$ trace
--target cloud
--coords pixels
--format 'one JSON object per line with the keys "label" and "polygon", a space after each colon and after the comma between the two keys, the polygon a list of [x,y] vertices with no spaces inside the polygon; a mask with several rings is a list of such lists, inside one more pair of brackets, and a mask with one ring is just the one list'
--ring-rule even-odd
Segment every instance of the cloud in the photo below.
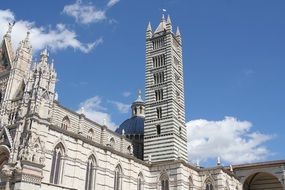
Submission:
{"label": "cloud", "polygon": [[127,91],[126,91],[122,93],[123,97],[129,97],[131,94],[131,92]]}
{"label": "cloud", "polygon": [[120,113],[128,113],[128,112],[130,109],[130,105],[129,104],[125,104],[117,101],[107,101],[110,103],[114,105]]}
{"label": "cloud", "polygon": [[73,4],[72,4],[64,6],[63,13],[64,13],[69,16],[74,17],[77,23],[86,24],[92,23],[99,22],[106,19],[105,10],[100,10],[98,9],[93,5],[89,3],[90,4],[84,4],[82,1],[78,0]]}
{"label": "cloud", "polygon": [[233,117],[226,117],[220,121],[210,121],[202,119],[194,120],[187,123],[188,151],[188,155],[191,160],[194,161],[198,160],[203,161],[207,161],[210,159],[215,159],[219,156],[226,162],[235,164],[240,163],[246,163],[260,161],[264,160],[271,152],[263,144],[273,138],[273,136],[250,131],[252,124],[247,121],[240,121]]}
{"label": "cloud", "polygon": [[112,7],[113,6],[119,2],[119,0],[109,0],[109,1],[107,5],[108,7]]}
{"label": "cloud", "polygon": [[[65,25],[61,23],[57,24],[54,28],[40,27],[36,26],[35,22],[32,22],[24,20],[18,20],[13,28],[12,34],[12,38],[13,46],[17,47],[18,43],[25,38],[27,31],[30,31],[30,41],[33,48],[36,51],[40,50],[49,45],[52,51],[63,50],[61,49],[72,48],[76,50],[79,50],[84,53],[89,53],[93,49],[103,42],[102,37],[90,43],[83,43],[78,40],[76,32],[69,29]],[[9,10],[0,10],[0,21],[1,25],[0,30],[0,35],[3,36],[6,32],[8,28],[8,23],[16,20],[13,12]]]}
{"label": "cloud", "polygon": [[[99,96],[95,96],[93,97],[88,99],[80,103],[80,107],[84,109],[84,113],[86,117],[102,125],[103,124],[105,119],[106,124],[109,129],[114,130],[117,128],[116,124],[112,121],[111,116],[110,114],[106,113],[107,109],[103,106],[102,105],[102,100]],[[80,109],[76,111],[81,113],[81,109]]]}

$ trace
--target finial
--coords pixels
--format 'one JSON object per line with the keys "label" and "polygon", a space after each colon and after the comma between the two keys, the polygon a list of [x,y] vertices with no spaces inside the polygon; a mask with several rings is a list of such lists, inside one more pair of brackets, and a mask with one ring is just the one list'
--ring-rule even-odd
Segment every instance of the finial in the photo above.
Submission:
{"label": "finial", "polygon": [[125,130],[123,129],[122,131],[122,135],[125,135]]}
{"label": "finial", "polygon": [[200,164],[198,159],[197,158],[196,164],[197,168],[200,168]]}
{"label": "finial", "polygon": [[147,27],[147,31],[152,31],[151,23],[149,22]]}
{"label": "finial", "polygon": [[180,32],[179,27],[177,27],[176,34],[176,36],[180,36],[181,35]]}
{"label": "finial", "polygon": [[103,121],[103,125],[106,126],[106,119],[104,117]]}
{"label": "finial", "polygon": [[52,59],[50,68],[51,68],[52,71],[54,67],[54,59]]}
{"label": "finial", "polygon": [[141,90],[138,90],[137,98],[135,102],[143,102],[141,95]]}
{"label": "finial", "polygon": [[230,167],[230,172],[233,172],[233,168],[231,164]]}
{"label": "finial", "polygon": [[8,29],[6,33],[6,35],[9,35],[9,37],[12,31],[13,26],[15,25],[15,21],[12,22],[14,23],[9,23]]}
{"label": "finial", "polygon": [[46,46],[44,50],[42,51],[40,55],[46,57],[50,56],[49,55],[48,51],[48,47]]}
{"label": "finial", "polygon": [[171,19],[169,14],[167,17],[167,23],[171,24]]}
{"label": "finial", "polygon": [[218,166],[221,165],[221,160],[219,156],[217,158],[217,164]]}
{"label": "finial", "polygon": [[55,92],[54,98],[57,102],[58,100],[58,94],[59,93]]}
{"label": "finial", "polygon": [[85,111],[83,106],[82,108],[81,106],[80,110],[80,114],[82,114],[83,115]]}
{"label": "finial", "polygon": [[162,20],[165,20],[165,17],[163,13],[162,16]]}
{"label": "finial", "polygon": [[29,39],[30,31],[27,31],[26,35],[25,42],[29,41]]}

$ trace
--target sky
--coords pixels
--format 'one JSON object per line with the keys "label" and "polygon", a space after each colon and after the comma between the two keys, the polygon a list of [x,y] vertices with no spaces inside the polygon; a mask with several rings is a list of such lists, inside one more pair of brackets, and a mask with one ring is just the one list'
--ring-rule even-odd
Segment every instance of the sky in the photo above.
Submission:
{"label": "sky", "polygon": [[113,130],[120,125],[123,121],[131,116],[130,105],[135,100],[138,89],[144,91],[145,33],[149,20],[154,30],[159,23],[163,14],[171,16],[173,27],[179,26],[183,42],[184,81],[185,89],[186,118],[188,133],[188,155],[191,162],[206,166],[215,165],[218,155],[224,165],[242,163],[285,159],[285,100],[284,74],[285,68],[285,0],[277,0],[154,0],[135,1],[131,0],[99,0],[93,1],[81,0],[42,1],[32,0],[28,1],[2,0],[0,7],[0,33],[1,37],[7,30],[8,22],[16,21],[12,34],[13,42],[15,50],[20,40],[24,39],[28,29],[34,52],[33,59],[38,61],[40,51],[47,46],[50,51],[50,59],[54,59],[55,68],[58,74],[56,89],[61,104],[78,112],[82,106],[86,115],[92,119],[100,123],[105,119],[108,126]]}

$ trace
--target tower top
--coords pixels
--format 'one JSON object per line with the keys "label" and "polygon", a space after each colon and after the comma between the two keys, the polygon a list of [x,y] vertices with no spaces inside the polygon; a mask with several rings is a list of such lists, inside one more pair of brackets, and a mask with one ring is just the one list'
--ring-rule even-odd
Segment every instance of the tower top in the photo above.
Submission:
{"label": "tower top", "polygon": [[164,15],[165,14],[162,14],[162,18],[160,22],[160,23],[156,29],[154,33],[158,33],[166,30],[166,21]]}

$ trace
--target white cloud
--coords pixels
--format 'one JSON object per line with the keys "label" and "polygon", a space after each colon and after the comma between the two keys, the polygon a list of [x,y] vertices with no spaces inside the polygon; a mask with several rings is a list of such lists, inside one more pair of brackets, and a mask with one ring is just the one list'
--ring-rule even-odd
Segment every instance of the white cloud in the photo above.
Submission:
{"label": "white cloud", "polygon": [[264,160],[271,152],[263,144],[274,137],[273,136],[250,131],[252,124],[247,121],[240,121],[233,117],[225,117],[225,119],[218,121],[210,121],[202,119],[194,120],[187,123],[188,135],[187,133],[188,141],[188,156],[193,162],[197,160],[204,161],[211,159],[215,159],[219,156],[226,162],[235,164],[240,163],[244,163],[260,161]]}
{"label": "white cloud", "polygon": [[90,4],[84,4],[82,1],[78,0],[73,4],[72,4],[64,6],[63,13],[67,14],[67,15],[75,18],[76,22],[83,24],[86,24],[98,22],[103,20],[106,19],[105,10],[100,10],[98,9],[93,5],[89,3]]}
{"label": "white cloud", "polygon": [[119,0],[109,0],[109,1],[107,5],[108,7],[112,7],[113,6],[119,2]]}
{"label": "white cloud", "polygon": [[114,105],[120,113],[128,113],[128,112],[130,109],[130,105],[129,104],[125,104],[117,101],[107,101],[110,103]]}
{"label": "white cloud", "polygon": [[131,94],[131,92],[127,91],[126,91],[122,93],[123,97],[129,97]]}
{"label": "white cloud", "polygon": [[[80,104],[81,109],[83,106],[84,110],[84,113],[86,117],[100,124],[104,124],[104,119],[106,123],[106,124],[109,129],[114,130],[118,127],[116,125],[113,121],[112,123],[111,115],[107,113],[106,112],[107,109],[103,106],[102,105],[102,100],[99,96],[95,96],[93,97],[88,99],[81,103]],[[76,111],[78,112],[82,111],[80,109]]]}
{"label": "white cloud", "polygon": [[[17,47],[18,43],[25,38],[27,31],[30,31],[30,39],[32,47],[36,51],[40,50],[47,46],[49,46],[53,52],[62,49],[70,48],[74,48],[75,50],[79,50],[85,53],[89,53],[93,49],[100,44],[103,43],[103,39],[100,38],[93,42],[89,43],[83,43],[78,40],[75,31],[70,30],[63,24],[57,24],[54,29],[44,27],[40,27],[36,26],[35,22],[32,22],[24,20],[18,20],[13,28],[12,33],[12,40],[14,47]],[[15,21],[15,16],[13,12],[9,10],[0,10],[0,21],[1,25],[0,30],[0,35],[3,36],[6,32],[8,28],[8,23]]]}

